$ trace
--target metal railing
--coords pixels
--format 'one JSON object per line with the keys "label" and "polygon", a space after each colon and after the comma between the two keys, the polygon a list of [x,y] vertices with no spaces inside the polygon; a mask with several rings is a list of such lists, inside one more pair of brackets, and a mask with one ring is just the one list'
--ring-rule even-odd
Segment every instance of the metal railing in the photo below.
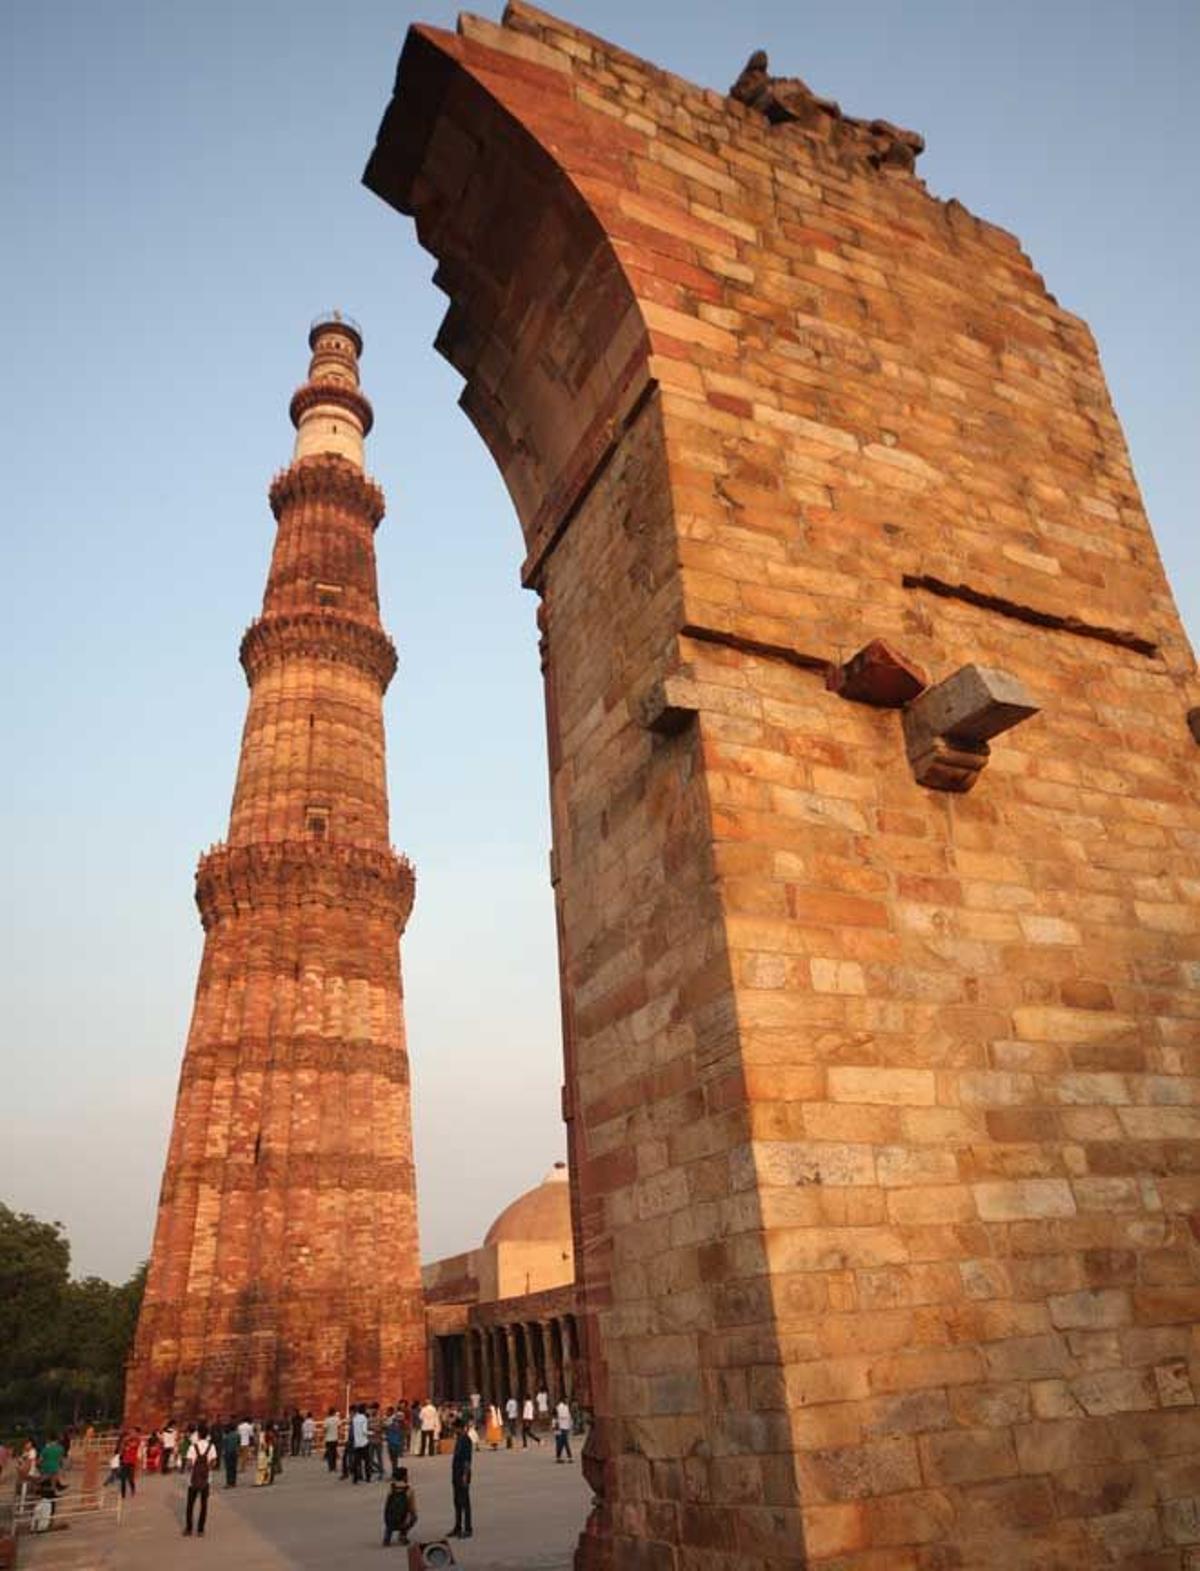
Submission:
{"label": "metal railing", "polygon": [[352,316],[335,309],[317,315],[310,324],[310,339],[320,328],[337,326],[346,329],[357,338],[361,349],[363,338],[363,331],[361,326]]}
{"label": "metal railing", "polygon": [[94,1524],[119,1526],[123,1512],[123,1503],[116,1481],[110,1482],[109,1460],[112,1456],[116,1435],[104,1433],[95,1435],[87,1442],[80,1440],[72,1448],[68,1464],[59,1476],[65,1487],[62,1492],[44,1498],[42,1494],[43,1480],[37,1476],[20,1479],[11,1502],[10,1529],[15,1535],[87,1526]]}

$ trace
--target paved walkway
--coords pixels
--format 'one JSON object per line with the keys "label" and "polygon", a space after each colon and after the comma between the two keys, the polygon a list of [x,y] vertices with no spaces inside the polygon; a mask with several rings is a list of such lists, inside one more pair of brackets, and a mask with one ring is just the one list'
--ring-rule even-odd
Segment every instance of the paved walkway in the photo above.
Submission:
{"label": "paved walkway", "polygon": [[[318,1459],[286,1459],[282,1478],[263,1490],[241,1482],[235,1490],[212,1489],[206,1538],[185,1541],[181,1535],[185,1490],[180,1479],[155,1477],[140,1479],[137,1498],[127,1504],[118,1527],[107,1512],[103,1521],[78,1525],[65,1532],[22,1539],[21,1569],[33,1571],[162,1571],[207,1562],[244,1571],[352,1571],[389,1564],[406,1571],[405,1552],[393,1543],[390,1559],[381,1549],[384,1484],[354,1485],[329,1475]],[[458,1562],[471,1571],[570,1571],[574,1547],[588,1510],[589,1496],[578,1465],[555,1465],[551,1443],[542,1447],[477,1455],[472,1488],[475,1535],[469,1542],[452,1541]],[[414,1539],[439,1538],[453,1523],[449,1456],[409,1460],[410,1479],[416,1490],[420,1519]]]}

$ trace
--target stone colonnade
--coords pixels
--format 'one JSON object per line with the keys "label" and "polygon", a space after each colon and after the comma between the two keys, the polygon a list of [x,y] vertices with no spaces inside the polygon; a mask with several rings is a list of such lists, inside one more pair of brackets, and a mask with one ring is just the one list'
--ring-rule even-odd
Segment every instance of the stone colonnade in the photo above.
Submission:
{"label": "stone colonnade", "polygon": [[579,1395],[582,1386],[580,1345],[574,1313],[469,1326],[464,1336],[464,1370],[467,1390],[443,1393],[448,1396],[463,1396],[478,1390],[486,1401],[502,1405],[510,1395],[532,1395],[538,1389],[546,1389],[555,1401],[562,1394],[569,1400]]}

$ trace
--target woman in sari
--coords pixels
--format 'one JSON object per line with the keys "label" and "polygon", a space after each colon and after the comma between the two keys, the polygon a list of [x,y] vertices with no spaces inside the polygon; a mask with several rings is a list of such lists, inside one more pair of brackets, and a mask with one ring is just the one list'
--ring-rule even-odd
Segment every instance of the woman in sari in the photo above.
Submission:
{"label": "woman in sari", "polygon": [[273,1481],[275,1438],[273,1429],[268,1426],[261,1431],[256,1461],[256,1486],[268,1485]]}

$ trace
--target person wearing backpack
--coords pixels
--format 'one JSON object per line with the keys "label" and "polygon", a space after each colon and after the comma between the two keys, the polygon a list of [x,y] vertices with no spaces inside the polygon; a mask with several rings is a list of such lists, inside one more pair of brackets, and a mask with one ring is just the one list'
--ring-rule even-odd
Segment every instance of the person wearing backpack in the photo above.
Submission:
{"label": "person wearing backpack", "polygon": [[200,1499],[200,1513],[195,1535],[203,1536],[205,1532],[210,1488],[210,1475],[216,1464],[217,1450],[210,1437],[207,1424],[202,1422],[197,1428],[189,1452],[190,1469],[187,1494],[184,1536],[191,1536],[193,1532],[193,1522],[196,1499]]}

